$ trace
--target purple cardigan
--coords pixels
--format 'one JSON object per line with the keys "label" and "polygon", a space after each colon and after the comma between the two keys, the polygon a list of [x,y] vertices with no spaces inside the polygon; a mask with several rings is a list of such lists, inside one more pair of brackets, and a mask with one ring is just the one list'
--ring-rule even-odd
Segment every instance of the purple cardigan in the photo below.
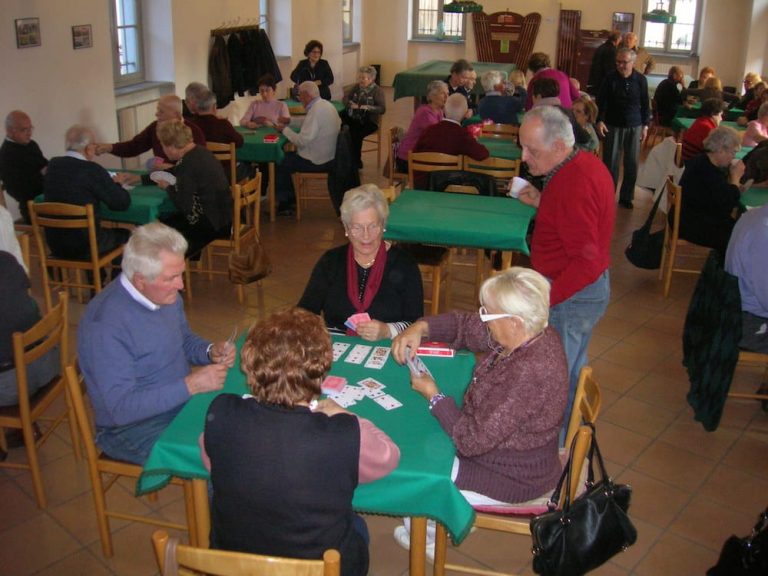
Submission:
{"label": "purple cardigan", "polygon": [[522,502],[538,497],[553,489],[562,470],[558,454],[558,440],[566,406],[569,382],[566,358],[558,333],[550,326],[543,333],[505,357],[489,349],[490,334],[476,313],[449,313],[425,319],[429,326],[429,339],[448,342],[455,348],[488,353],[478,361],[461,410],[450,396],[436,403],[432,412],[455,444],[460,465],[456,485],[461,489],[471,490],[505,502]]}
{"label": "purple cardigan", "polygon": [[442,110],[434,110],[429,104],[425,104],[416,110],[413,117],[407,132],[400,142],[397,155],[400,159],[407,162],[408,158],[408,153],[414,148],[422,133],[426,128],[439,122],[444,118],[444,114]]}

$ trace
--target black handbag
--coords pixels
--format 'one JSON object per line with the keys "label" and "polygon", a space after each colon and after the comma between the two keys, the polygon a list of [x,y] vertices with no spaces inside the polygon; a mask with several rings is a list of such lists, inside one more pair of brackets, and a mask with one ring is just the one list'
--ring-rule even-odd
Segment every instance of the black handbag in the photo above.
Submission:
{"label": "black handbag", "polygon": [[707,571],[707,576],[763,576],[768,574],[768,507],[760,516],[750,535],[743,538],[732,535],[724,544],[720,556],[716,565]]}
{"label": "black handbag", "polygon": [[[636,541],[637,533],[627,514],[631,496],[630,485],[616,484],[608,475],[594,433],[590,453],[586,492],[571,502],[569,493],[561,510],[555,510],[564,485],[567,492],[573,470],[574,441],[570,449],[570,457],[549,503],[550,511],[531,519],[530,526],[533,542],[533,568],[536,573],[546,576],[558,576],[581,575],[601,565]],[[596,457],[602,478],[594,484],[593,462]]]}
{"label": "black handbag", "polygon": [[660,268],[665,233],[663,228],[656,232],[651,233],[650,230],[662,196],[666,183],[659,192],[645,223],[640,228],[633,232],[631,241],[625,250],[625,255],[632,264],[640,268],[653,270]]}

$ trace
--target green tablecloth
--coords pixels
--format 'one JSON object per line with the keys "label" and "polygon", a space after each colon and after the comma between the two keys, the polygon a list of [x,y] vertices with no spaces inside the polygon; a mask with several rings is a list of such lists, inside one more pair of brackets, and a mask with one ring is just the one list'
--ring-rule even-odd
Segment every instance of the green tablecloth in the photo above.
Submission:
{"label": "green tablecloth", "polygon": [[511,160],[519,160],[522,156],[522,151],[513,140],[507,139],[484,137],[479,137],[478,142],[484,145],[489,150],[491,158],[492,157]]}
{"label": "green tablecloth", "polygon": [[[693,118],[683,118],[676,116],[673,120],[672,125],[672,129],[676,132],[686,130],[691,127],[695,119]],[[746,130],[746,127],[739,126],[736,122],[730,121],[724,121],[719,125],[724,126],[728,126],[738,131],[742,132]]]}
{"label": "green tablecloth", "polygon": [[508,251],[514,250],[529,254],[526,236],[530,221],[535,213],[535,209],[509,197],[496,197],[415,190],[405,190],[391,205],[385,238],[390,240],[451,246],[492,249]]}
{"label": "green tablecloth", "polygon": [[748,146],[742,146],[740,150],[736,153],[735,158],[739,159],[743,159],[746,155],[754,149],[754,147]]}
{"label": "green tablecloth", "polygon": [[[445,80],[450,74],[450,68],[454,61],[446,60],[432,60],[396,74],[393,83],[395,100],[404,97],[413,96],[418,98],[425,96],[428,83],[433,80]],[[508,76],[517,67],[512,63],[501,63],[473,62],[472,65],[477,74],[478,81],[485,72],[496,70],[503,72]],[[479,80],[474,90],[479,94],[485,93]]]}
{"label": "green tablecloth", "polygon": [[764,187],[752,187],[742,193],[740,200],[741,204],[747,207],[759,207],[768,203],[768,188]]}
{"label": "green tablecloth", "polygon": [[[99,208],[99,212],[101,220],[108,220],[123,223],[142,225],[157,220],[160,215],[176,212],[176,208],[164,190],[155,185],[139,185],[129,191],[131,198],[131,204],[126,211],[113,211],[102,203]],[[43,202],[44,198],[42,194],[35,197],[35,202]]]}
{"label": "green tablecloth", "polygon": [[[367,397],[349,409],[372,421],[392,438],[402,451],[399,467],[386,477],[372,483],[358,486],[353,501],[354,508],[363,512],[399,516],[427,516],[444,524],[458,543],[468,534],[475,513],[449,478],[455,451],[452,443],[439,424],[430,414],[423,398],[411,389],[408,369],[395,363],[391,356],[382,370],[375,370],[341,360],[333,364],[331,374],[345,377],[351,385],[366,377],[373,377],[385,384],[387,392],[404,404],[398,409],[386,411]],[[137,494],[149,492],[165,485],[172,475],[184,478],[209,478],[201,461],[198,442],[208,407],[216,393],[194,395],[156,443],[137,483]],[[444,392],[460,400],[470,380],[474,364],[474,354],[459,351],[453,359],[425,358],[425,362]],[[241,394],[247,391],[244,376],[237,367],[230,369],[223,391]],[[340,336],[333,339],[357,344],[364,341],[357,338]],[[389,341],[378,344],[389,345]]]}
{"label": "green tablecloth", "polygon": [[281,163],[284,157],[283,145],[287,142],[287,138],[281,134],[278,141],[274,143],[264,143],[263,138],[269,134],[279,134],[274,128],[269,127],[265,127],[254,129],[249,129],[242,127],[237,127],[237,130],[243,135],[244,141],[243,146],[237,149],[237,157],[238,161],[252,162],[267,162]]}
{"label": "green tablecloth", "polygon": [[[678,105],[675,115],[676,118],[696,118],[700,116],[701,112],[701,101],[689,106],[682,105]],[[729,121],[735,121],[738,117],[746,115],[743,109],[736,108],[732,108],[725,111],[723,115],[723,119]]]}

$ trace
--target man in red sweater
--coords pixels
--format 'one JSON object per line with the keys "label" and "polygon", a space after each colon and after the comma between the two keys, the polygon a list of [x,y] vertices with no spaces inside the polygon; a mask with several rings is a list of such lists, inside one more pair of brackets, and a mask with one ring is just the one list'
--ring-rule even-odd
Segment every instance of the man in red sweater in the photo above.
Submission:
{"label": "man in red sweater", "polygon": [[532,175],[545,177],[542,191],[529,185],[520,193],[520,201],[538,208],[531,248],[532,267],[551,281],[549,322],[560,333],[567,356],[570,382],[569,401],[566,414],[570,412],[580,370],[587,362],[586,354],[593,327],[604,314],[610,295],[609,272],[611,238],[615,220],[614,187],[612,177],[603,163],[595,155],[575,150],[573,131],[567,116],[555,107],[547,106],[533,109],[526,113],[519,135],[523,153],[522,158]]}
{"label": "man in red sweater", "polygon": [[[445,106],[445,118],[436,124],[430,126],[423,131],[413,150],[415,152],[436,152],[454,155],[467,155],[476,160],[483,160],[489,156],[489,152],[486,147],[479,143],[461,124],[467,113],[468,106],[466,97],[459,93],[454,93],[447,98]],[[414,172],[414,186],[418,189],[428,189],[429,178],[427,173],[421,172]]]}

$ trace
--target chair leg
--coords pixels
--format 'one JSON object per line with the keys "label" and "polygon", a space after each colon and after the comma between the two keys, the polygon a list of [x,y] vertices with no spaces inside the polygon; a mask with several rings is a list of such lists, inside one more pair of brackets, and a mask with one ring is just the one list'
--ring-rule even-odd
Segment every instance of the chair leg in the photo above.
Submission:
{"label": "chair leg", "polygon": [[238,300],[239,304],[243,304],[244,300],[244,289],[243,285],[239,284],[237,286],[237,290]]}
{"label": "chair leg", "polygon": [[45,509],[47,505],[47,501],[41,475],[36,443],[31,423],[25,423],[22,429],[25,446],[36,498],[39,509]]}
{"label": "chair leg", "polygon": [[672,244],[668,257],[668,261],[666,264],[666,276],[664,284],[664,298],[667,298],[669,295],[673,270],[675,264],[676,250],[676,245]]}
{"label": "chair leg", "polygon": [[658,278],[660,280],[662,280],[664,276],[665,266],[666,261],[668,256],[669,230],[668,226],[665,225],[665,231],[662,249],[661,261],[660,266]]}
{"label": "chair leg", "polygon": [[194,493],[192,487],[192,483],[188,481],[183,481],[183,488],[185,508],[187,519],[187,526],[190,545],[197,547],[201,545],[197,542],[197,521],[195,513],[194,498]]}
{"label": "chair leg", "polygon": [[67,419],[70,431],[70,436],[76,461],[80,461],[82,458],[81,444],[73,405],[71,396],[68,388],[65,388],[65,398],[67,405]]}
{"label": "chair leg", "polygon": [[193,298],[192,288],[191,281],[191,273],[189,267],[191,264],[187,259],[187,265],[185,269],[185,278],[186,298],[188,302],[192,302]]}
{"label": "chair leg", "polygon": [[432,266],[432,291],[431,314],[436,316],[439,312],[440,287],[442,280],[442,271],[440,265]]}
{"label": "chair leg", "polygon": [[301,208],[303,193],[302,186],[303,188],[303,179],[299,174],[295,173],[290,177],[292,177],[294,189],[296,206],[296,220],[299,221],[301,220]]}
{"label": "chair leg", "polygon": [[113,557],[113,549],[109,521],[106,511],[106,503],[104,489],[101,478],[101,474],[91,465],[90,475],[91,475],[92,492],[103,553],[106,559]]}
{"label": "chair leg", "polygon": [[447,554],[447,533],[445,527],[440,522],[436,522],[435,545],[433,576],[444,576],[445,572],[445,566]]}

